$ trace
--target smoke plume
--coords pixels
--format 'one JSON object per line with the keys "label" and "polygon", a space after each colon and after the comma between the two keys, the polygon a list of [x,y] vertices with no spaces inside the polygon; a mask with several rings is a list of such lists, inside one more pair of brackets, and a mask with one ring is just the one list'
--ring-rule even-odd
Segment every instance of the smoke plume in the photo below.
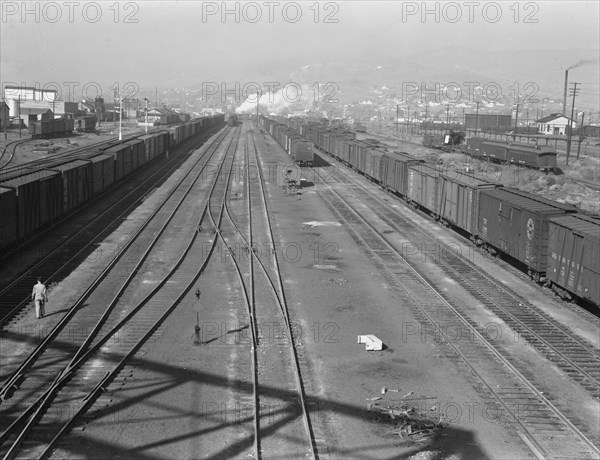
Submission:
{"label": "smoke plume", "polygon": [[[312,100],[313,93],[310,89],[308,85],[301,85],[288,91],[281,89],[274,93],[266,93],[261,95],[259,101],[260,111],[280,115],[286,109],[293,109],[297,110],[306,109],[310,109]],[[249,96],[240,106],[235,109],[236,113],[256,113],[256,94]]]}
{"label": "smoke plume", "polygon": [[587,59],[581,60],[567,68],[566,71],[573,69],[584,66],[593,64],[598,63],[598,59],[594,59]]}

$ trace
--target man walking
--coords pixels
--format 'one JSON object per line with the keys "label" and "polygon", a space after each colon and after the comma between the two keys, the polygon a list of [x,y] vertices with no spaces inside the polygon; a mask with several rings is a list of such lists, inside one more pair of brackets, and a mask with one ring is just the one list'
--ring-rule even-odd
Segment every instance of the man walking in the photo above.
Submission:
{"label": "man walking", "polygon": [[45,315],[45,304],[48,299],[45,285],[42,283],[40,278],[38,276],[37,280],[37,284],[34,285],[32,293],[32,300],[35,300],[36,316],[39,320],[41,318]]}

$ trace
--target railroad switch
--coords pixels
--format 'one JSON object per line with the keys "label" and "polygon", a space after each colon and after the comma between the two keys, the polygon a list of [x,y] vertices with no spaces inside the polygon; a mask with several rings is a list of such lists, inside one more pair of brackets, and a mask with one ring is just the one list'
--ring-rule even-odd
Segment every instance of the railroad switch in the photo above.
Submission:
{"label": "railroad switch", "polygon": [[200,337],[200,327],[198,324],[195,326],[195,330],[194,332],[195,336],[194,343],[196,345],[201,345],[202,343]]}

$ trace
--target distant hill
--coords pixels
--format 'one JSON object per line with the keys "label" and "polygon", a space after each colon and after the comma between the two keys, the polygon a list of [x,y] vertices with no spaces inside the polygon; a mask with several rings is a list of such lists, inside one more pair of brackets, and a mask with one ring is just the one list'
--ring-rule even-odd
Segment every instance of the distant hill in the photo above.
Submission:
{"label": "distant hill", "polygon": [[522,95],[526,93],[523,86],[530,81],[537,85],[539,96],[553,98],[558,101],[562,101],[565,69],[581,61],[591,60],[592,62],[570,70],[570,81],[581,82],[580,104],[597,107],[600,88],[600,75],[598,59],[599,49],[496,51],[477,50],[458,46],[452,46],[404,56],[382,56],[374,53],[361,59],[349,56],[330,61],[296,62],[292,55],[266,66],[259,64],[253,69],[240,69],[240,74],[245,76],[241,81],[265,81],[296,82],[305,84],[333,82],[340,86],[342,102],[373,97],[370,88],[386,86],[390,92],[401,96],[402,84],[408,82],[424,83],[431,89],[436,81],[440,83],[456,82],[462,86],[464,82],[497,83],[506,95],[511,94],[518,87]]}

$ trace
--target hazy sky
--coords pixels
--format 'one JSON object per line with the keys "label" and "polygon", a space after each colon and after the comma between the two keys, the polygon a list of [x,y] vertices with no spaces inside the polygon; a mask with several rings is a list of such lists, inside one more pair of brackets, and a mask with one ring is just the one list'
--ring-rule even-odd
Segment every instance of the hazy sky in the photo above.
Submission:
{"label": "hazy sky", "polygon": [[[577,48],[595,50],[599,48],[600,2],[596,1],[478,2],[427,2],[428,15],[422,16],[422,2],[381,1],[295,2],[160,2],[152,1],[120,2],[117,9],[114,2],[29,2],[25,13],[20,2],[2,1],[2,21],[0,25],[1,81],[29,84],[52,82],[76,82],[81,86],[89,82],[130,81],[143,85],[191,84],[195,82],[243,79],[246,75],[265,74],[313,62],[344,61],[350,62],[389,56],[400,57],[438,48],[459,45],[480,50],[563,49]],[[224,4],[232,13],[222,16]]]}

